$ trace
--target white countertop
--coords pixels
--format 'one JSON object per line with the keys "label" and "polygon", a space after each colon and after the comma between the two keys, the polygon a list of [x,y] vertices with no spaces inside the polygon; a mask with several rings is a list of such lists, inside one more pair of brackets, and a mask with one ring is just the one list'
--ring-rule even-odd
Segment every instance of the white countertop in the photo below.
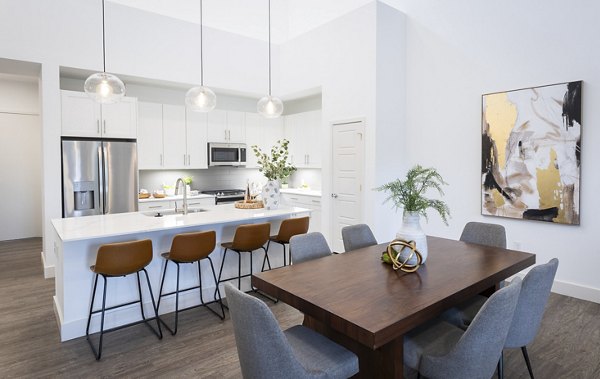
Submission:
{"label": "white countertop", "polygon": [[[177,200],[181,200],[183,199],[183,195],[179,195],[175,196],[167,196],[163,198],[156,198],[152,197],[145,199],[138,199],[139,203],[151,202],[172,201]],[[199,195],[189,196],[188,195],[188,200],[196,199],[209,198],[214,198],[214,195],[200,194]]]}
{"label": "white countertop", "polygon": [[140,212],[135,212],[81,217],[58,219],[53,219],[52,223],[62,241],[73,241],[149,232],[186,227],[227,223],[231,222],[250,221],[263,218],[275,218],[281,216],[287,216],[297,213],[311,212],[304,208],[283,206],[276,210],[256,209],[237,209],[231,204],[205,206],[206,212],[190,213],[186,215],[169,215],[161,217],[148,216]]}
{"label": "white countertop", "polygon": [[287,189],[280,189],[281,193],[310,196],[317,197],[321,197],[323,193],[319,190],[301,189],[300,187],[299,189],[293,188],[289,188]]}

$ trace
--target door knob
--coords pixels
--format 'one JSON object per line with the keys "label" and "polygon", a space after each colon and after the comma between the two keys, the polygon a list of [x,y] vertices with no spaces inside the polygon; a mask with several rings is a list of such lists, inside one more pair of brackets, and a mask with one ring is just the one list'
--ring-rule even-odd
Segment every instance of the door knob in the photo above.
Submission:
{"label": "door knob", "polygon": [[338,198],[338,194],[336,194],[332,193],[331,196],[333,198]]}

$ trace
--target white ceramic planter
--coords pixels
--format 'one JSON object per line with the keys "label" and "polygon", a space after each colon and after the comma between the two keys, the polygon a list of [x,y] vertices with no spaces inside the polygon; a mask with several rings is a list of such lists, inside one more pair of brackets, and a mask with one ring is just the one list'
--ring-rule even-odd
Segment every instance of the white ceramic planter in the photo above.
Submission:
{"label": "white ceramic planter", "polygon": [[[425,263],[428,253],[426,236],[420,224],[420,215],[416,212],[404,212],[402,225],[396,236],[397,239],[402,239],[408,241],[415,241],[417,250],[422,254],[422,263]],[[410,264],[416,264],[417,262],[416,258],[412,258],[407,262]],[[403,253],[409,254],[411,252],[405,249]],[[403,255],[400,257],[406,259]]]}
{"label": "white ceramic planter", "polygon": [[279,181],[275,180],[271,180],[266,183],[262,190],[262,197],[264,205],[267,210],[278,209],[280,201],[280,185]]}

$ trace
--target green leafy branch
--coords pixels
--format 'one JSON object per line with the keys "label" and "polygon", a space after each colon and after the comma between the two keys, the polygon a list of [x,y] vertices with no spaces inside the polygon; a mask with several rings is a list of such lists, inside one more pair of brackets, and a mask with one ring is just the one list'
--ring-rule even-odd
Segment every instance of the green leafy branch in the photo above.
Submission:
{"label": "green leafy branch", "polygon": [[286,139],[276,141],[278,142],[271,148],[270,155],[264,152],[256,145],[252,145],[251,147],[258,160],[257,163],[259,166],[259,171],[263,173],[268,180],[282,180],[290,176],[297,168],[289,163],[288,164],[289,150],[288,146],[290,142]]}
{"label": "green leafy branch", "polygon": [[442,197],[444,194],[442,186],[447,184],[435,168],[424,168],[420,165],[416,165],[407,172],[405,181],[398,179],[376,188],[377,191],[383,191],[390,194],[384,202],[392,201],[396,209],[403,208],[405,212],[415,212],[423,216],[427,219],[427,209],[431,208],[438,212],[444,223],[448,226],[448,218],[450,214],[449,208],[443,200],[430,199],[424,196],[431,189],[436,190]]}

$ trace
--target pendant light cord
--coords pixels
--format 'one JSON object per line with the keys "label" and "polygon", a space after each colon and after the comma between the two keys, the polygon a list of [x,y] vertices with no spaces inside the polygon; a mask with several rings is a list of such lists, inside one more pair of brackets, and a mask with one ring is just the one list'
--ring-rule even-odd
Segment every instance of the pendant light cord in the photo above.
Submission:
{"label": "pendant light cord", "polygon": [[105,38],[106,40],[105,33],[105,0],[102,0],[102,36],[103,56],[103,72],[106,73],[106,45]]}
{"label": "pendant light cord", "polygon": [[203,73],[204,69],[203,60],[203,15],[202,10],[203,6],[203,2],[204,1],[200,0],[200,48],[201,46],[200,53],[200,66],[201,82],[201,86],[203,86]]}
{"label": "pendant light cord", "polygon": [[269,55],[268,57],[269,77],[269,96],[271,96],[271,0],[269,0],[268,3],[269,8],[268,11],[268,22],[269,26],[268,37],[268,44],[269,42],[268,51]]}

